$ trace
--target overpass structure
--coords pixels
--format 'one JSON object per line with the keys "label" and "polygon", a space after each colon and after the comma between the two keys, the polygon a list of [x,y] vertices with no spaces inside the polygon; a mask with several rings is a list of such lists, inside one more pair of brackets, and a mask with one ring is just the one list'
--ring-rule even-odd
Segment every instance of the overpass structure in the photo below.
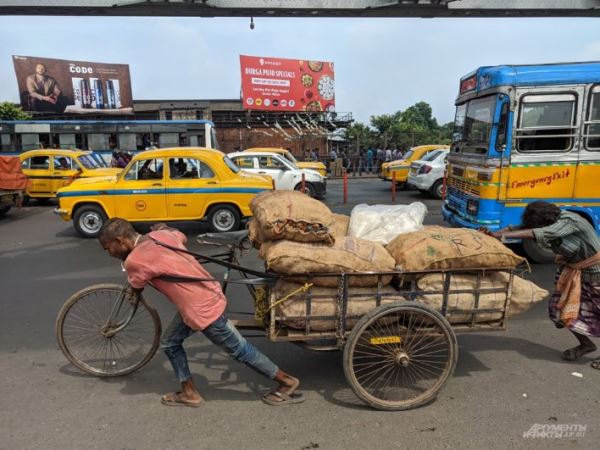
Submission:
{"label": "overpass structure", "polygon": [[404,17],[420,17],[424,18],[443,17],[600,17],[600,0],[399,0],[395,1],[387,0],[143,0],[87,0],[83,1],[63,0],[0,0],[0,15],[124,16],[171,16],[194,17]]}

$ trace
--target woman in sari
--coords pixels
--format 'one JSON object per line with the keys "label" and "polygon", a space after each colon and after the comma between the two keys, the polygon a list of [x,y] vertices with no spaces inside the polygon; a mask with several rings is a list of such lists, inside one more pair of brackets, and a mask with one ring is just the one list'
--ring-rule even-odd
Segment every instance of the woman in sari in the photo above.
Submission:
{"label": "woman in sari", "polygon": [[[540,245],[551,248],[556,255],[555,262],[559,265],[556,288],[549,304],[549,316],[558,328],[567,328],[579,340],[579,345],[563,352],[562,357],[568,361],[574,361],[597,349],[590,337],[600,337],[600,241],[593,226],[581,216],[575,213],[561,210],[552,203],[539,201],[528,204],[523,214],[521,226],[509,227],[499,231],[486,233],[500,239],[533,239]],[[600,370],[600,357],[591,363],[592,368]]]}

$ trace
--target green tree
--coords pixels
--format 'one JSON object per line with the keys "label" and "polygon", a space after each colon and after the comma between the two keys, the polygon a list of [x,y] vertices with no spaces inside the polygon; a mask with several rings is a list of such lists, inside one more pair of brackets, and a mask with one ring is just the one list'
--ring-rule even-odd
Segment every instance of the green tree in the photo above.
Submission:
{"label": "green tree", "polygon": [[393,114],[372,115],[370,119],[371,124],[377,131],[377,136],[383,149],[388,147],[392,142],[399,137],[397,135],[399,131],[398,125],[399,125],[402,113],[399,111]]}
{"label": "green tree", "polygon": [[355,123],[345,129],[345,139],[351,142],[352,148],[357,152],[361,146],[371,145],[374,139],[374,134],[373,130],[366,125],[359,122],[355,122]]}
{"label": "green tree", "polygon": [[21,107],[17,106],[10,102],[2,102],[0,105],[0,120],[29,120],[33,117],[31,115],[23,111]]}

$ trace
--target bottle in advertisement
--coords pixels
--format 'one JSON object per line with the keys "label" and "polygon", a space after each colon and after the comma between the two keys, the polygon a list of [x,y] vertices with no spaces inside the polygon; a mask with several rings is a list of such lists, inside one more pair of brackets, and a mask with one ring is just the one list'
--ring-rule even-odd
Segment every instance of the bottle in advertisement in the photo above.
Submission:
{"label": "bottle in advertisement", "polygon": [[107,80],[106,83],[106,105],[105,105],[107,109],[116,109],[115,94],[114,85],[113,80]]}
{"label": "bottle in advertisement", "polygon": [[120,85],[119,80],[115,79],[111,79],[108,81],[111,81],[113,86],[114,92],[115,104],[115,108],[121,108],[122,106],[120,92]]}
{"label": "bottle in advertisement", "polygon": [[103,94],[102,81],[97,78],[91,78],[92,96],[93,100],[92,105],[97,109],[104,109],[104,103]]}
{"label": "bottle in advertisement", "polygon": [[87,109],[92,108],[92,101],[90,85],[89,81],[87,78],[83,78],[80,83],[80,87],[82,102],[82,108],[86,108]]}
{"label": "bottle in advertisement", "polygon": [[82,78],[74,77],[72,79],[73,96],[74,106],[77,108],[82,108],[82,99],[81,84]]}

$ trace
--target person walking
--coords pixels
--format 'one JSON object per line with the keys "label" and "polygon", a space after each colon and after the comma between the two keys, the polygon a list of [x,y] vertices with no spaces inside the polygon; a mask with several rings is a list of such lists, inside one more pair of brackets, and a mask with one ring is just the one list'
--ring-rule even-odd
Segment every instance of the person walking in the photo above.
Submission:
{"label": "person walking", "polygon": [[[598,349],[589,337],[600,337],[600,240],[593,226],[585,219],[576,213],[562,210],[554,204],[542,201],[529,203],[522,216],[521,225],[514,227],[508,227],[496,232],[483,229],[485,233],[500,239],[532,239],[542,246],[550,248],[557,256],[555,261],[558,265],[556,289],[549,303],[549,316],[558,328],[567,328],[579,342],[578,346],[565,350],[562,354],[563,360],[574,361]],[[600,370],[600,357],[591,362],[592,368]]]}
{"label": "person walking", "polygon": [[156,224],[150,233],[140,236],[130,223],[122,218],[110,218],[103,227],[99,237],[102,247],[112,256],[122,260],[130,286],[126,295],[130,302],[135,302],[145,287],[150,285],[165,295],[178,310],[161,338],[160,346],[168,358],[181,385],[181,390],[163,395],[160,401],[165,405],[199,407],[204,401],[195,385],[188,364],[187,356],[182,344],[186,338],[200,330],[210,341],[223,349],[231,356],[264,376],[277,382],[279,387],[261,397],[265,403],[276,406],[304,402],[304,396],[295,393],[300,383],[298,379],[282,371],[268,358],[242,336],[225,314],[226,300],[218,281],[179,281],[165,280],[165,276],[188,278],[211,279],[210,275],[193,256],[176,250],[185,251],[187,238],[183,233],[164,224]]}
{"label": "person walking", "polygon": [[373,166],[373,162],[374,154],[373,150],[370,146],[367,151],[367,156],[366,154],[367,161],[367,163],[366,167],[368,172],[371,173],[372,173]]}

